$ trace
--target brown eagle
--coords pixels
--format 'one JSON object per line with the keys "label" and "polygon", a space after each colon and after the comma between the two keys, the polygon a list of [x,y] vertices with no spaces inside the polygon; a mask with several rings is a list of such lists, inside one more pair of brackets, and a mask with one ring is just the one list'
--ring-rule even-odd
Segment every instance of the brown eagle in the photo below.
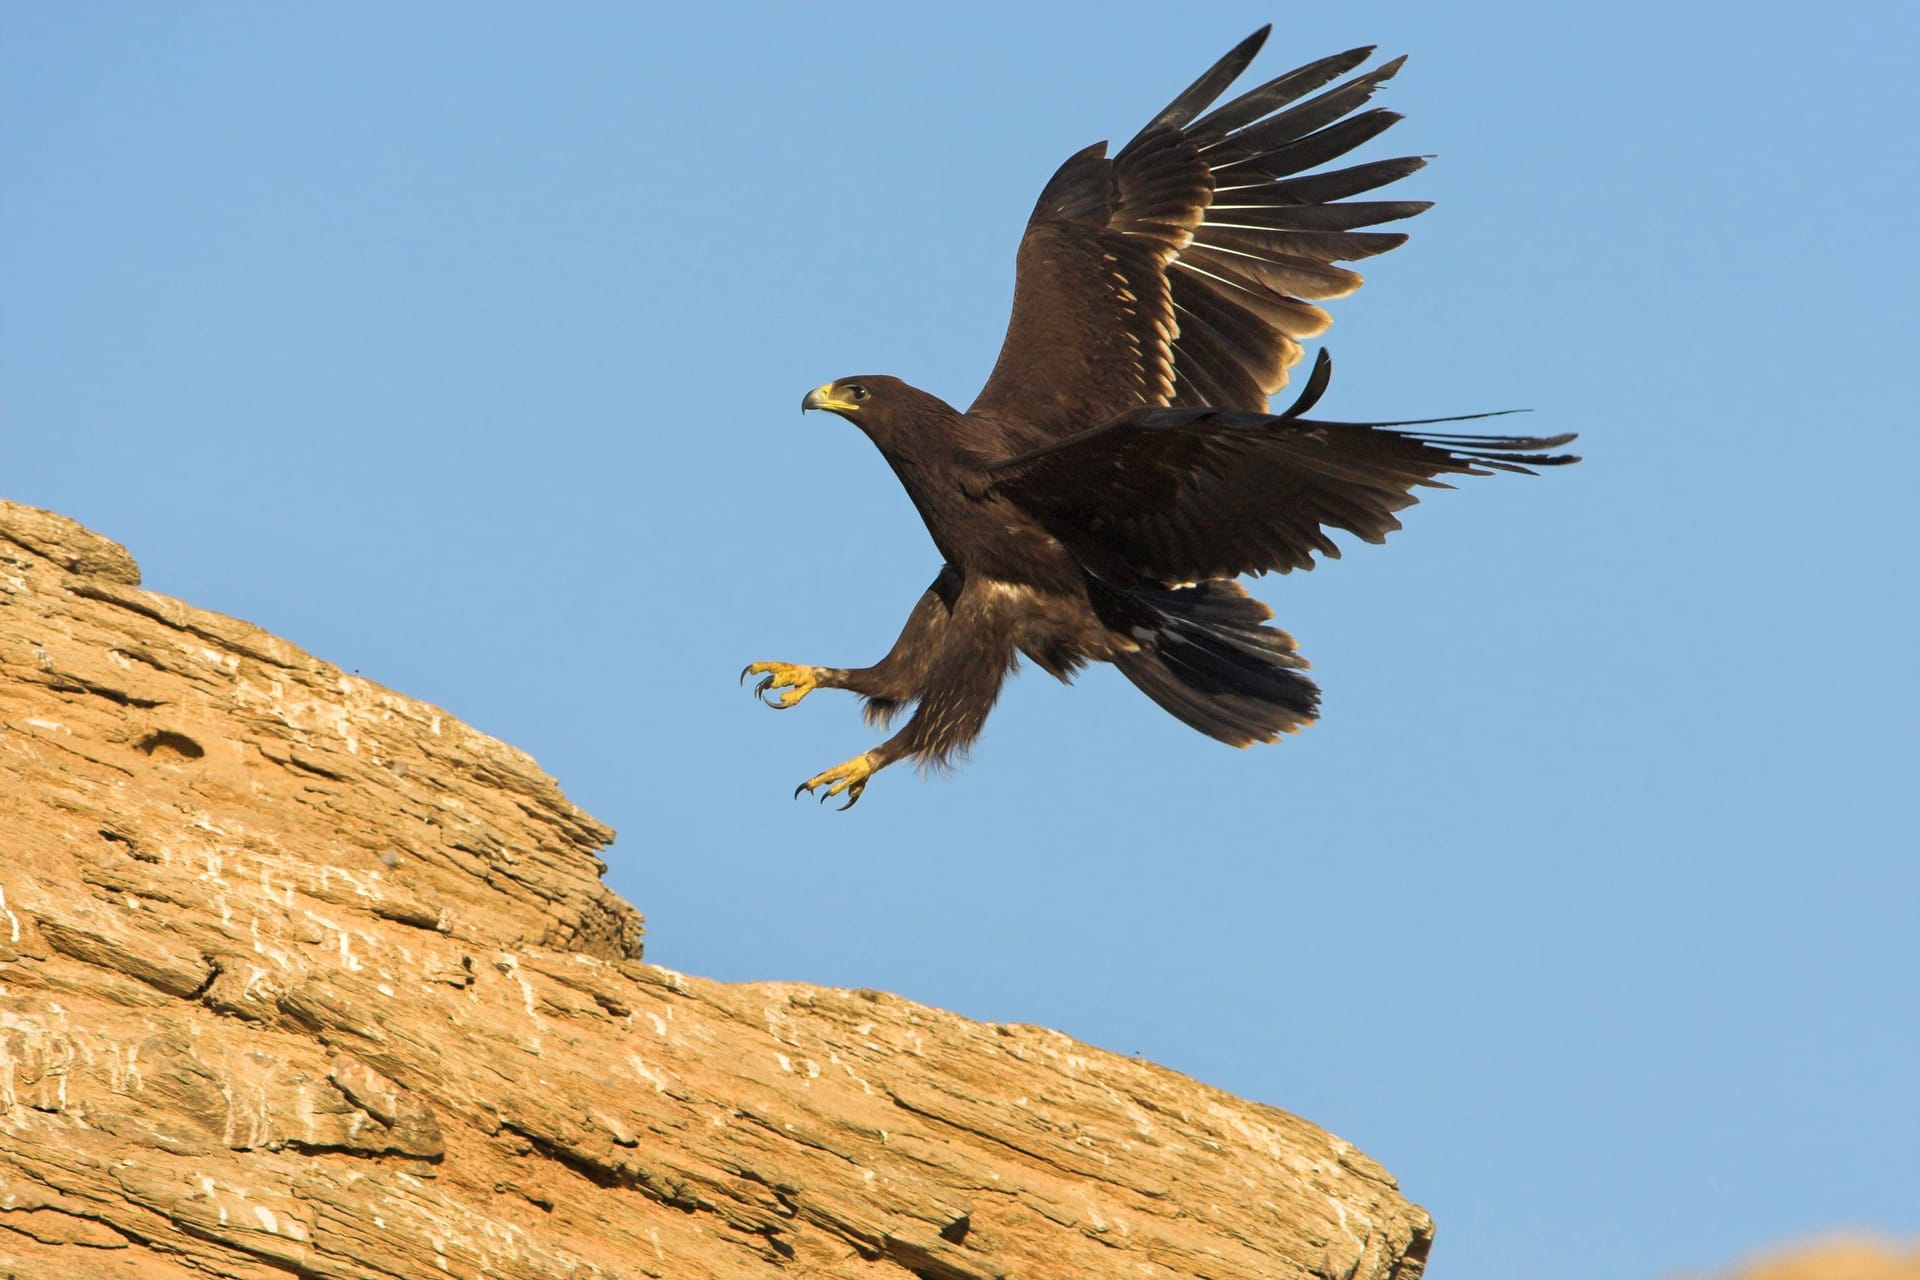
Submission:
{"label": "brown eagle", "polygon": [[1354,292],[1362,277],[1340,265],[1397,247],[1405,234],[1358,230],[1421,213],[1429,201],[1356,199],[1423,167],[1413,156],[1315,172],[1401,119],[1380,107],[1359,112],[1404,58],[1326,88],[1368,60],[1371,47],[1324,57],[1212,107],[1264,44],[1266,27],[1228,53],[1109,159],[1105,142],[1071,156],[1042,190],[1019,247],[1011,324],[989,381],[966,413],[891,376],[844,377],[808,392],[801,407],[838,413],[870,437],[907,490],[945,562],[884,659],[860,669],[756,661],[757,695],[784,710],[822,686],[863,694],[868,721],[884,725],[908,703],[916,706],[905,726],[878,746],[807,780],[797,790],[857,802],[873,773],[898,760],[941,763],[976,738],[1019,654],[1063,681],[1088,661],[1109,661],[1166,711],[1201,732],[1236,746],[1272,741],[1315,720],[1319,695],[1289,634],[1264,624],[1272,612],[1233,580],[1240,575],[1313,568],[1315,554],[1338,557],[1329,528],[1380,543],[1421,486],[1448,487],[1435,477],[1575,461],[1549,452],[1574,438],[1479,437],[1411,430],[1459,418],[1360,424],[1306,418],[1328,385],[1331,364],[1323,349],[1297,402],[1275,415],[1267,402],[1330,318],[1314,302]]}

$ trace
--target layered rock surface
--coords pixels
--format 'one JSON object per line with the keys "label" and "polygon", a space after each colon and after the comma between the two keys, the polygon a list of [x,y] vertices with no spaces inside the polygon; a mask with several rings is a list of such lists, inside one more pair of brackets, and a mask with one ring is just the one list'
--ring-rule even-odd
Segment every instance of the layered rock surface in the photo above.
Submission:
{"label": "layered rock surface", "polygon": [[0,502],[0,1280],[96,1277],[925,1277],[1344,1277],[1411,1280],[1422,1269],[1432,1225],[1375,1162],[1302,1120],[1034,1027],[978,1024],[878,992],[713,983],[643,963],[641,916],[600,883],[608,830],[571,805],[530,758],[435,709],[345,673],[254,627],[144,590],[124,549],[54,514]]}

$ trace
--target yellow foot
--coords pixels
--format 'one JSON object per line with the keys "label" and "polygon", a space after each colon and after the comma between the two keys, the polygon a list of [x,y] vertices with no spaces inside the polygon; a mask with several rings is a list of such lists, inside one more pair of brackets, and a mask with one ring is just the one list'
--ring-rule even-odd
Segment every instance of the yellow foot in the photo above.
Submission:
{"label": "yellow foot", "polygon": [[818,787],[825,786],[826,790],[818,797],[823,804],[827,798],[845,793],[847,799],[841,810],[849,809],[857,802],[876,768],[872,752],[868,752],[814,776],[797,787],[794,794],[796,798],[803,792],[811,793]]}
{"label": "yellow foot", "polygon": [[[810,666],[773,662],[757,662],[749,665],[741,672],[742,684],[749,675],[765,674],[752,691],[767,705],[776,709],[787,709],[796,705],[816,687],[818,669]],[[769,692],[784,689],[770,697]]]}

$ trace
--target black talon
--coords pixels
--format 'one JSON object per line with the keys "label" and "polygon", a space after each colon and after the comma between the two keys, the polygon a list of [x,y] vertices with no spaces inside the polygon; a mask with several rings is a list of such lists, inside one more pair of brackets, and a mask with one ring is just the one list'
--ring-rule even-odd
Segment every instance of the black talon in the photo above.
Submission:
{"label": "black talon", "polygon": [[808,783],[803,783],[797,786],[793,794],[796,799],[805,791],[808,789]]}
{"label": "black talon", "polygon": [[741,670],[738,683],[743,687],[747,677],[751,672],[754,664],[750,663]]}

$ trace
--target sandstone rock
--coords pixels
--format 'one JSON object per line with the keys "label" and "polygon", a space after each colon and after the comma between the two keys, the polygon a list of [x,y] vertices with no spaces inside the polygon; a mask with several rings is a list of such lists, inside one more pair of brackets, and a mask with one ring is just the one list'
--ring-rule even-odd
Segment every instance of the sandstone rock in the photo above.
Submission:
{"label": "sandstone rock", "polygon": [[1724,1280],[1920,1280],[1920,1246],[1897,1247],[1892,1243],[1875,1239],[1842,1237],[1799,1245],[1767,1253],[1724,1273]]}
{"label": "sandstone rock", "polygon": [[599,882],[610,831],[573,807],[529,758],[439,711],[344,673],[253,627],[139,589],[135,563],[116,545],[52,514],[0,502],[0,1278],[159,1277],[892,1277],[1417,1277],[1432,1225],[1373,1161],[1303,1121],[1035,1027],[980,1025],[879,992],[712,983],[641,963],[641,917]]}

